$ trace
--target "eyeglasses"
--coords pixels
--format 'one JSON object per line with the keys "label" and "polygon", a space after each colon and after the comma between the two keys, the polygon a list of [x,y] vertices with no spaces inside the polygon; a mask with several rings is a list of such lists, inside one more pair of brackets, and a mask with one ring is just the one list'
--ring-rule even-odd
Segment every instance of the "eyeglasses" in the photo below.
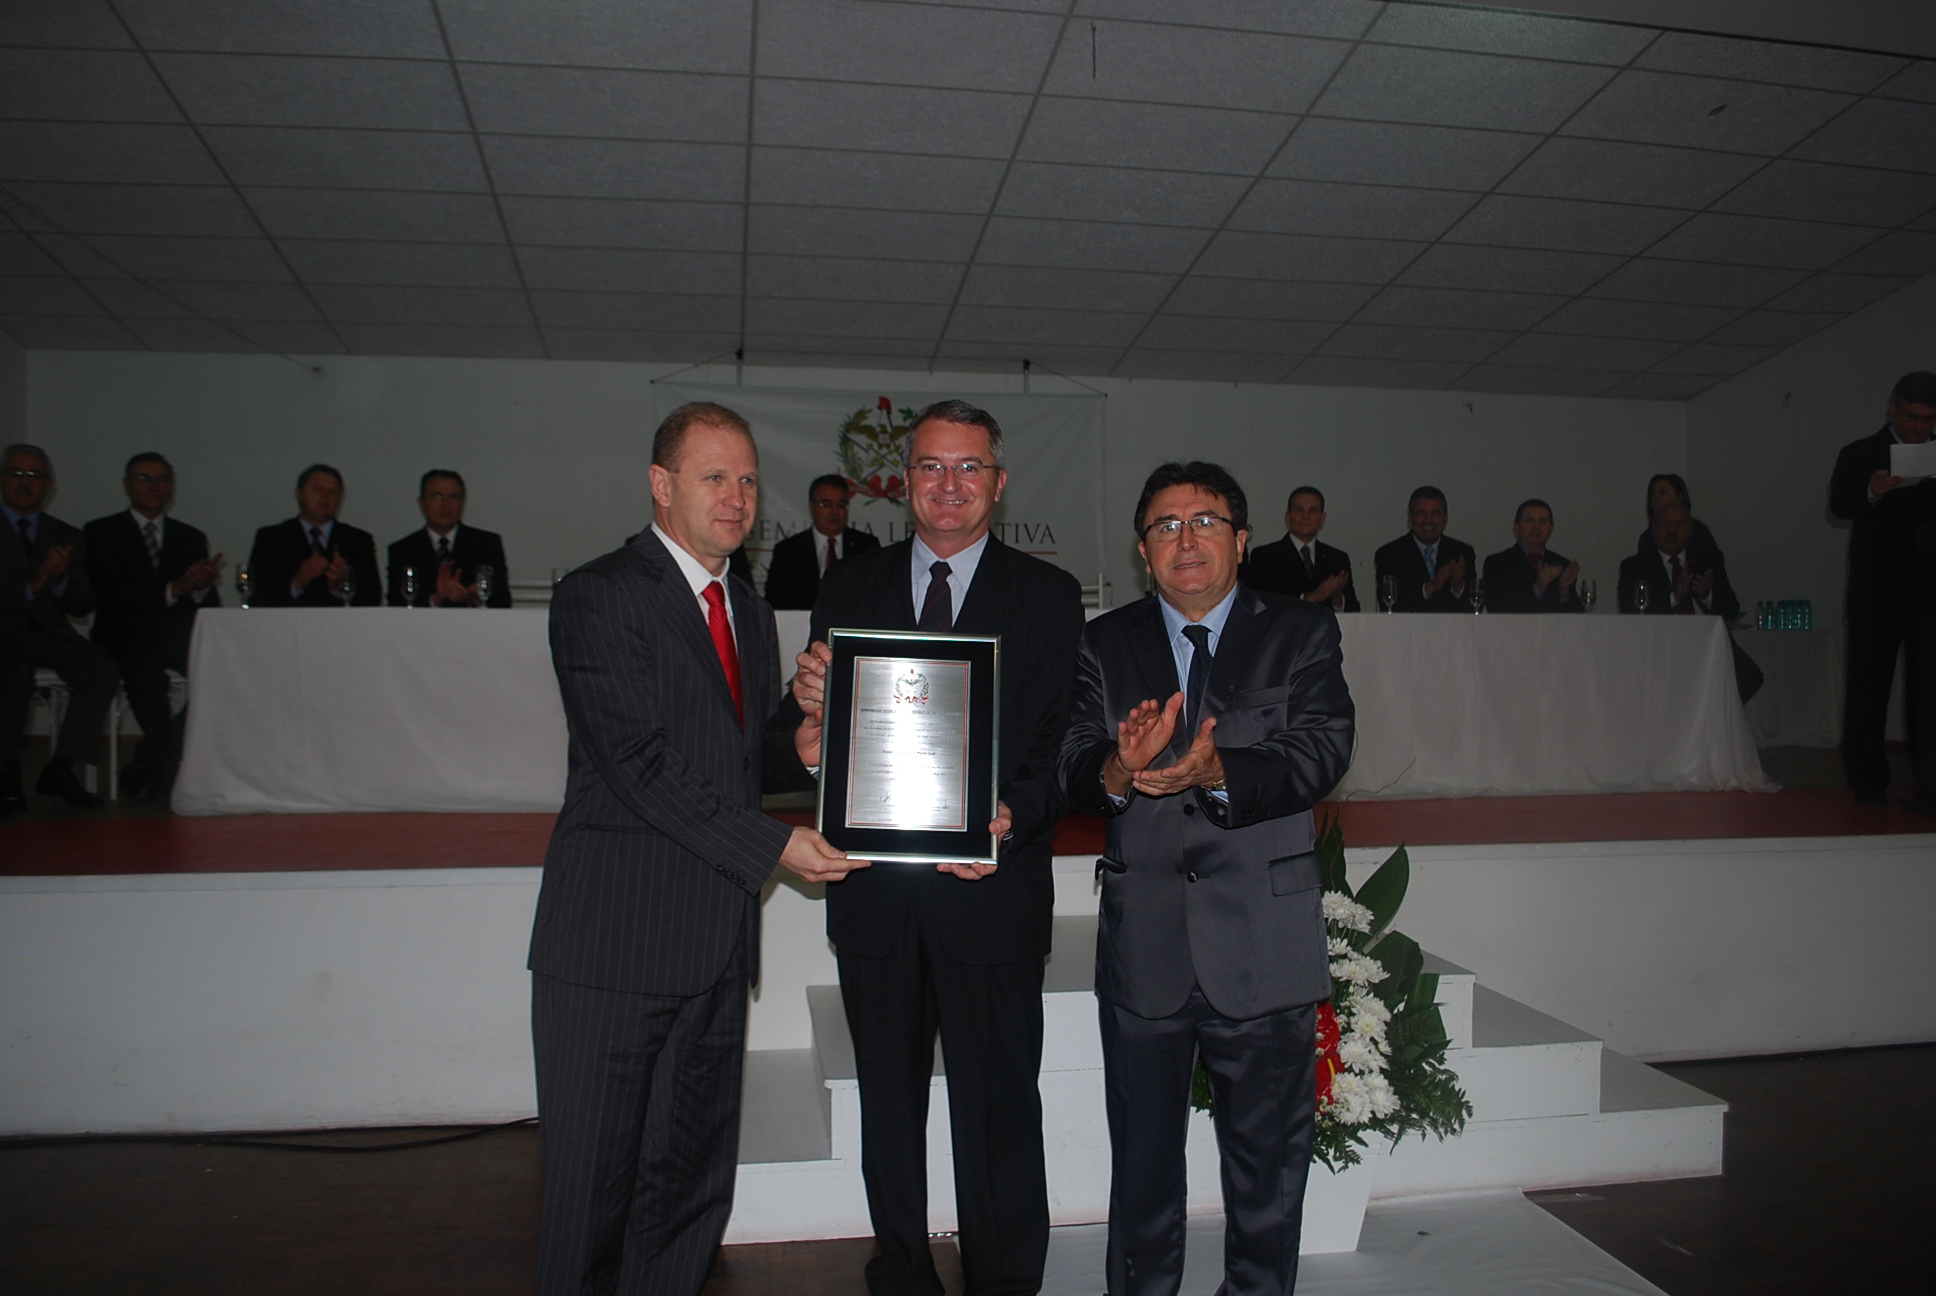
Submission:
{"label": "eyeglasses", "polygon": [[1228,526],[1234,530],[1234,524],[1230,519],[1215,515],[1201,515],[1186,519],[1167,519],[1153,523],[1144,528],[1143,534],[1146,540],[1152,538],[1167,541],[1173,541],[1179,538],[1187,526],[1198,538],[1207,538],[1221,533],[1221,528]]}
{"label": "eyeglasses", "polygon": [[154,474],[137,473],[129,475],[128,480],[137,484],[145,485],[158,483],[163,484],[171,483],[175,480],[172,474]]}
{"label": "eyeglasses", "polygon": [[38,480],[50,481],[54,478],[51,471],[20,469],[22,468],[8,468],[0,471],[0,476],[16,480]]}
{"label": "eyeglasses", "polygon": [[974,461],[953,465],[949,465],[934,461],[925,461],[912,465],[911,474],[927,481],[939,481],[951,473],[965,482],[974,483],[984,474],[996,471],[995,467]]}

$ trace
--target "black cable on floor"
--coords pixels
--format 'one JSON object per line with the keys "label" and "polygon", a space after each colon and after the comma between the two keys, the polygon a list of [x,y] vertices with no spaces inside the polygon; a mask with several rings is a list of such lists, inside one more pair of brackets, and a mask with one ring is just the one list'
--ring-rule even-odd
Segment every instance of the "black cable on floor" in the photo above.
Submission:
{"label": "black cable on floor", "polygon": [[[0,1152],[44,1147],[124,1144],[169,1144],[229,1147],[341,1154],[379,1153],[430,1147],[459,1142],[498,1132],[537,1125],[536,1117],[468,1129],[463,1132],[422,1139],[376,1144],[344,1145],[281,1141],[264,1138],[257,1134],[230,1136],[205,1134],[149,1135],[88,1134],[10,1139],[0,1137]],[[306,1130],[266,1131],[271,1134],[302,1134]]]}

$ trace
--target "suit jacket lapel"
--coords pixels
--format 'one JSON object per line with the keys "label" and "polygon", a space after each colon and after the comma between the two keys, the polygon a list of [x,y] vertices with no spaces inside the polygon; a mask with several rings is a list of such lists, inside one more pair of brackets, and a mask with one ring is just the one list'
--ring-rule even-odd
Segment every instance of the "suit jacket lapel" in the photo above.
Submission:
{"label": "suit jacket lapel", "polygon": [[1160,595],[1144,599],[1138,608],[1140,615],[1137,623],[1131,627],[1129,637],[1133,656],[1142,675],[1145,687],[1144,697],[1163,703],[1181,689],[1160,603]]}
{"label": "suit jacket lapel", "polygon": [[[954,629],[963,634],[999,634],[1004,610],[1009,606],[1008,550],[990,534],[964,601],[955,618]],[[912,612],[911,567],[906,570],[911,586],[907,606]]]}
{"label": "suit jacket lapel", "polygon": [[1262,637],[1267,619],[1266,608],[1256,594],[1247,588],[1240,586],[1219,640],[1206,685],[1201,715],[1216,715],[1226,711],[1242,679],[1245,668]]}
{"label": "suit jacket lapel", "polygon": [[911,578],[912,544],[911,538],[888,547],[885,551],[886,557],[879,565],[871,607],[878,609],[885,623],[883,628],[894,630],[916,630],[918,617],[914,608]]}
{"label": "suit jacket lapel", "polygon": [[[732,695],[709,630],[700,615],[691,590],[676,562],[655,533],[648,527],[634,542],[632,547],[644,560],[661,603],[663,620],[696,658],[702,675],[709,679],[723,703],[730,709],[733,705]],[[742,669],[742,691],[745,686],[745,675]]]}

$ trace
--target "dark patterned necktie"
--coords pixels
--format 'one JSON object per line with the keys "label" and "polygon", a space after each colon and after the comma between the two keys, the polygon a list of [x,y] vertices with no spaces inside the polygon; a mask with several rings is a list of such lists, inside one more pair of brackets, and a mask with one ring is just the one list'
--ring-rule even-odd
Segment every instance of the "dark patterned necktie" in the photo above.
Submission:
{"label": "dark patterned necktie", "polygon": [[151,565],[159,569],[162,549],[160,537],[160,521],[152,518],[143,525],[143,535]]}
{"label": "dark patterned necktie", "polygon": [[1209,645],[1210,629],[1202,624],[1184,626],[1182,633],[1193,645],[1185,693],[1186,698],[1183,746],[1186,750],[1194,740],[1198,726],[1198,716],[1212,656]]}
{"label": "dark patterned necktie", "polygon": [[827,543],[826,568],[830,569],[839,559],[834,538],[829,537]]}
{"label": "dark patterned necktie", "polygon": [[31,519],[22,517],[18,520],[19,536],[23,554],[31,556],[34,548],[34,540]]}
{"label": "dark patterned necktie", "polygon": [[951,589],[949,583],[951,568],[947,562],[937,561],[930,568],[931,580],[917,624],[919,630],[944,633],[952,630],[954,618]]}
{"label": "dark patterned necktie", "polygon": [[445,536],[438,539],[437,544],[437,560],[440,567],[451,561],[451,549],[449,537]]}
{"label": "dark patterned necktie", "polygon": [[1306,544],[1300,547],[1299,551],[1308,579],[1315,581],[1315,568],[1310,545]]}
{"label": "dark patterned necktie", "polygon": [[311,541],[312,554],[321,555],[325,553],[321,528],[312,526],[308,530]]}

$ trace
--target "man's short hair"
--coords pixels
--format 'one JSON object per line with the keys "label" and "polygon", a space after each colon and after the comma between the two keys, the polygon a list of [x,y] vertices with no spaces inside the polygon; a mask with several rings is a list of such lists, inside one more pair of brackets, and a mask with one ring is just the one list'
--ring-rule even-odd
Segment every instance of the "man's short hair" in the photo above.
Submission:
{"label": "man's short hair", "polygon": [[1903,375],[1896,383],[1891,394],[1892,402],[1930,406],[1936,406],[1936,374],[1929,371],[1917,371]]}
{"label": "man's short hair", "polygon": [[808,493],[810,502],[821,488],[829,486],[838,488],[845,494],[851,496],[852,492],[852,487],[846,478],[840,474],[825,474],[815,478],[810,484]]}
{"label": "man's short hair", "polygon": [[420,500],[427,492],[428,483],[432,480],[438,478],[448,478],[457,482],[460,493],[467,493],[467,487],[461,475],[454,470],[438,469],[434,468],[424,473],[420,480]]}
{"label": "man's short hair", "polygon": [[1158,466],[1147,478],[1136,507],[1135,530],[1140,540],[1145,531],[1145,516],[1152,500],[1158,493],[1175,486],[1190,485],[1221,497],[1228,507],[1232,524],[1237,531],[1248,530],[1247,500],[1242,488],[1232,474],[1219,464],[1205,461],[1171,462]]}
{"label": "man's short hair", "polygon": [[47,464],[50,476],[52,475],[53,466],[51,458],[42,447],[28,443],[13,443],[0,452],[0,462],[20,455],[30,455],[39,458]]}
{"label": "man's short hair", "polygon": [[1538,507],[1547,511],[1550,520],[1553,516],[1552,506],[1542,499],[1536,498],[1530,498],[1520,503],[1515,511],[1514,524],[1518,525],[1523,519],[1524,512],[1529,508]]}
{"label": "man's short hair", "polygon": [[303,489],[311,475],[318,473],[326,473],[335,479],[340,489],[344,488],[344,482],[342,474],[335,467],[322,463],[312,463],[299,474],[296,486],[297,491]]}
{"label": "man's short hair", "polygon": [[1314,486],[1305,485],[1294,489],[1287,498],[1286,511],[1289,512],[1297,496],[1304,494],[1314,495],[1318,499],[1321,512],[1326,508],[1325,498],[1322,491]]}
{"label": "man's short hair", "polygon": [[1417,506],[1420,500],[1425,499],[1436,501],[1443,506],[1449,507],[1445,493],[1439,488],[1429,485],[1422,485],[1415,489],[1409,497],[1407,508],[1408,512]]}
{"label": "man's short hair", "polygon": [[146,463],[157,463],[173,471],[173,466],[163,455],[157,452],[143,452],[132,456],[127,461],[124,467],[124,477],[131,477],[136,467]]}
{"label": "man's short hair", "polygon": [[1653,489],[1656,484],[1664,481],[1673,486],[1679,498],[1680,503],[1688,509],[1691,517],[1691,496],[1684,480],[1677,473],[1654,474],[1648,481],[1646,501],[1648,514],[1651,518],[1653,511]]}
{"label": "man's short hair", "polygon": [[717,403],[700,401],[683,404],[669,413],[654,432],[651,464],[676,472],[686,434],[692,426],[700,425],[737,431],[751,439],[753,434],[747,420],[735,411]]}
{"label": "man's short hair", "polygon": [[1658,522],[1663,515],[1670,511],[1679,511],[1691,521],[1691,509],[1684,503],[1669,502],[1660,506],[1651,516],[1650,523]]}
{"label": "man's short hair", "polygon": [[1002,430],[993,415],[961,399],[950,399],[933,403],[918,412],[909,425],[909,434],[904,444],[903,475],[911,474],[914,433],[927,421],[938,421],[980,427],[987,435],[996,468],[1006,468]]}

